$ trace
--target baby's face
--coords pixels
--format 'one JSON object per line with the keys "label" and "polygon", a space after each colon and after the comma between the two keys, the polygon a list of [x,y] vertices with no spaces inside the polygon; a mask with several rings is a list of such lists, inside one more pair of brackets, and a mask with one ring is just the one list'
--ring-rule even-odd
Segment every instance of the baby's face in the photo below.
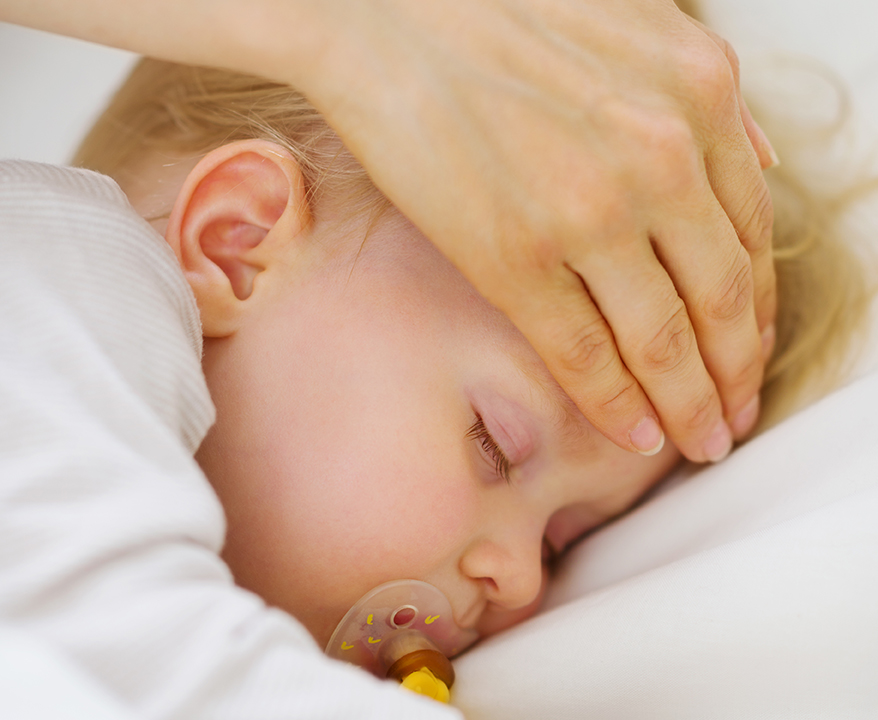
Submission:
{"label": "baby's face", "polygon": [[534,612],[545,580],[545,553],[558,552],[584,532],[625,509],[679,459],[671,446],[650,459],[621,450],[604,438],[576,411],[523,337],[402,217],[392,212],[362,245],[362,232],[322,236],[315,230],[303,243],[295,264],[267,269],[257,279],[246,324],[230,338],[206,341],[204,365],[219,417],[197,457],[222,499],[230,523],[224,555],[238,583],[299,618],[323,646],[346,611],[368,590],[392,579],[418,579],[434,584],[450,599],[458,625],[490,634]]}

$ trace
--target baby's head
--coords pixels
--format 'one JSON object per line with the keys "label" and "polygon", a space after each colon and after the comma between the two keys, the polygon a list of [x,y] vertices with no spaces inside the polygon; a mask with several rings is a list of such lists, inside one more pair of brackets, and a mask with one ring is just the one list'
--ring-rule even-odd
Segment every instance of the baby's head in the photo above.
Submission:
{"label": "baby's head", "polygon": [[562,393],[526,341],[405,218],[391,207],[378,217],[337,218],[314,209],[297,162],[285,149],[262,139],[225,145],[209,153],[186,177],[165,232],[198,299],[205,337],[204,368],[219,417],[196,457],[222,499],[230,525],[224,554],[239,583],[299,617],[324,644],[345,611],[363,594],[380,583],[405,577],[427,581],[446,593],[460,626],[490,630],[530,612],[539,596],[546,553],[557,552],[588,529],[625,509],[677,459],[673,448],[649,459],[618,449],[591,427]]}
{"label": "baby's head", "polygon": [[[250,115],[230,96],[211,101],[234,109],[241,132],[208,131],[207,110],[168,130],[168,138],[192,140],[191,146],[158,141],[142,125],[126,121],[149,141],[108,169],[87,156],[83,162],[113,172],[137,208],[166,236],[199,303],[205,339],[203,366],[219,417],[196,457],[222,500],[229,522],[224,555],[238,583],[299,618],[323,645],[345,612],[368,590],[393,579],[429,581],[449,598],[458,625],[491,633],[532,613],[541,595],[546,559],[595,526],[627,509],[679,459],[671,446],[652,458],[618,449],[587,422],[553,380],[536,354],[505,316],[487,303],[418,230],[382,198],[346,151],[312,113],[302,113],[302,128],[282,139],[259,118],[256,95],[250,93]],[[104,130],[103,144],[113,146],[112,131]],[[157,74],[164,66],[157,62],[146,69]],[[213,132],[208,148],[198,143]]]}

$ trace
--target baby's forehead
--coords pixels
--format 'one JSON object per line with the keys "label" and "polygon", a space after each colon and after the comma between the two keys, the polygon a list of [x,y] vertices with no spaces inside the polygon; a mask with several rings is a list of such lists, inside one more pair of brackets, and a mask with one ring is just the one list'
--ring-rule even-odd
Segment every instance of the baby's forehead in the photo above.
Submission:
{"label": "baby's forehead", "polygon": [[571,398],[561,387],[534,351],[533,357],[512,356],[516,367],[525,378],[535,394],[541,397],[543,403],[548,409],[551,424],[561,443],[568,445],[581,445],[593,437],[594,429],[587,421]]}
{"label": "baby's forehead", "polygon": [[478,303],[482,305],[492,327],[502,327],[502,332],[515,336],[515,341],[507,355],[522,380],[521,386],[525,389],[531,402],[545,409],[554,430],[566,440],[577,442],[591,436],[590,427],[573,401],[559,385],[528,341],[504,314],[483,298],[422,232],[391,204],[378,218],[373,227],[376,231],[380,227],[399,242],[388,242],[383,232],[375,232],[365,238],[361,250],[374,256],[378,261],[395,267],[412,266],[415,272],[428,276],[431,283],[446,282],[451,291],[470,298],[478,298]]}

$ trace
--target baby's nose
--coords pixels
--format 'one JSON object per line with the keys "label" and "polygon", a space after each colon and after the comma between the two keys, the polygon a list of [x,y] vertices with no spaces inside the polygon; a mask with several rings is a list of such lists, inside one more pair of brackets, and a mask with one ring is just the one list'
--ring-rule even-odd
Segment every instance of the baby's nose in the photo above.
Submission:
{"label": "baby's nose", "polygon": [[543,565],[541,587],[536,598],[528,604],[513,610],[502,609],[495,606],[488,606],[479,619],[476,629],[480,637],[486,637],[502,631],[523,621],[532,616],[540,608],[548,578],[548,568]]}
{"label": "baby's nose", "polygon": [[470,549],[461,561],[461,569],[468,577],[479,580],[484,583],[486,600],[508,611],[532,605],[540,594],[543,580],[541,539],[529,538],[510,530],[507,538],[500,540],[485,540]]}

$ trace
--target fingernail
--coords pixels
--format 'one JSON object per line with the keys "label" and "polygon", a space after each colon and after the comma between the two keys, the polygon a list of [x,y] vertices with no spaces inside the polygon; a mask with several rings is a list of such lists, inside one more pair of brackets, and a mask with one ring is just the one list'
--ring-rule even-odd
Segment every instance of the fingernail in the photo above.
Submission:
{"label": "fingernail", "polygon": [[727,424],[724,420],[720,420],[715,427],[703,448],[704,453],[707,459],[712,462],[718,462],[728,455],[731,449],[733,440],[731,432]]}
{"label": "fingernail", "polygon": [[770,169],[780,165],[780,160],[763,129],[757,124],[756,126],[758,130],[763,151],[769,156],[771,163],[762,169]]}
{"label": "fingernail", "polygon": [[759,394],[757,393],[736,416],[732,422],[731,427],[732,433],[736,438],[740,438],[746,435],[754,426],[758,417],[760,401]]}
{"label": "fingernail", "polygon": [[629,435],[630,441],[639,454],[650,456],[657,454],[663,447],[665,440],[664,434],[660,427],[654,418],[646,416]]}
{"label": "fingernail", "polygon": [[780,160],[776,152],[772,146],[766,138],[765,143],[765,148],[771,160],[771,164],[765,169],[771,169],[777,167],[781,164]]}
{"label": "fingernail", "polygon": [[767,362],[770,358],[773,351],[776,339],[776,330],[774,324],[769,324],[763,331],[761,337],[762,345],[763,359]]}

